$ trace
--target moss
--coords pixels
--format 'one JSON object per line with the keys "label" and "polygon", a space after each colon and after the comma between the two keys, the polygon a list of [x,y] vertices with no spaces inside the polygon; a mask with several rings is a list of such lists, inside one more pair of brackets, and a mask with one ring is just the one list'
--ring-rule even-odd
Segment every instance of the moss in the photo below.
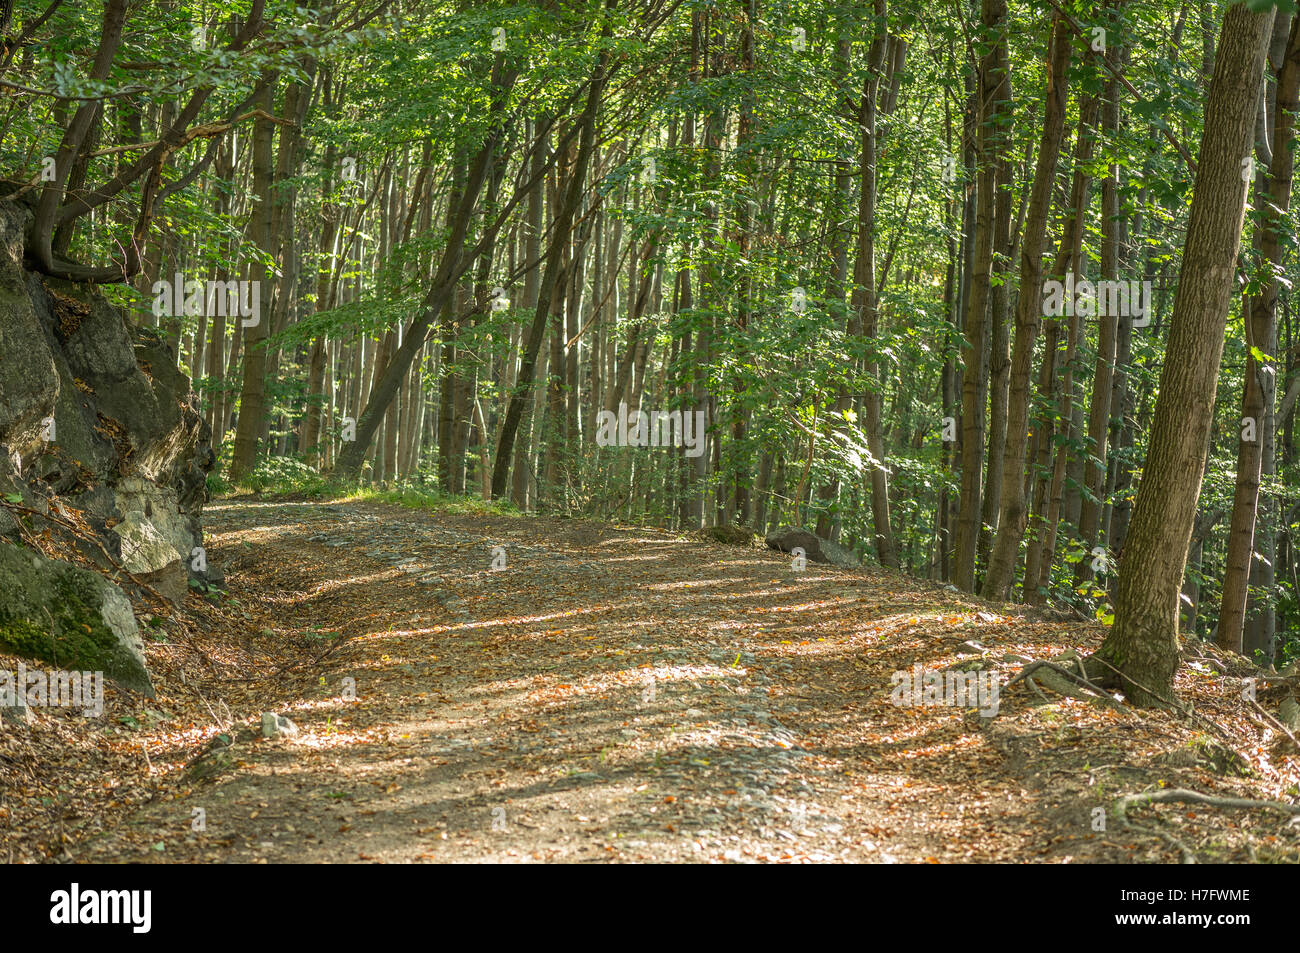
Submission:
{"label": "moss", "polygon": [[54,586],[56,598],[44,606],[46,618],[32,618],[36,613],[30,611],[8,619],[0,619],[0,644],[20,655],[40,659],[58,665],[93,671],[108,671],[117,669],[118,639],[104,621],[98,610],[98,594],[86,591],[90,586],[65,574],[58,579]]}

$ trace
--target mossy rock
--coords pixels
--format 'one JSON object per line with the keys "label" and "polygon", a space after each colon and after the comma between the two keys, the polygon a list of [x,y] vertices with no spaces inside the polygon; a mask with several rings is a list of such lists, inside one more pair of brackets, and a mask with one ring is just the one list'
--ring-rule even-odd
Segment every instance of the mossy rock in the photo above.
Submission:
{"label": "mossy rock", "polygon": [[706,527],[699,532],[706,539],[729,545],[746,546],[752,545],[756,535],[752,530],[741,526],[733,525],[717,525]]}
{"label": "mossy rock", "polygon": [[144,661],[143,646],[129,600],[117,586],[95,573],[64,562],[50,560],[29,549],[0,542],[0,650],[23,657],[44,661],[65,670],[101,671],[119,685],[153,697],[154,689]]}

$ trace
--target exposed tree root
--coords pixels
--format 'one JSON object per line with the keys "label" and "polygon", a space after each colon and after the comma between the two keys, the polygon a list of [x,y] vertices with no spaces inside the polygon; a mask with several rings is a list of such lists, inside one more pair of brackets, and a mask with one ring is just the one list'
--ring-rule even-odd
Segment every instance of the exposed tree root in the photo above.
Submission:
{"label": "exposed tree root", "polygon": [[1112,812],[1123,830],[1156,836],[1180,851],[1183,864],[1196,864],[1195,852],[1174,835],[1156,828],[1137,825],[1129,821],[1127,815],[1128,808],[1138,804],[1178,802],[1200,804],[1216,807],[1275,810],[1285,814],[1300,815],[1300,804],[1207,795],[1187,789],[1166,789],[1122,796],[1114,802]]}
{"label": "exposed tree root", "polygon": [[1285,802],[1214,796],[1186,789],[1177,788],[1126,795],[1118,799],[1113,806],[1113,813],[1123,827],[1130,827],[1127,817],[1127,809],[1135,804],[1176,802],[1202,804],[1215,807],[1275,810],[1287,814],[1300,815],[1300,804],[1289,804]]}
{"label": "exposed tree root", "polygon": [[[1064,683],[1059,679],[1042,679],[1048,687],[1062,694],[1090,701],[1095,700],[1100,701],[1112,707],[1124,708],[1115,699],[1089,679],[1083,665],[1079,659],[1079,672],[1074,672],[1051,661],[1038,660],[1030,663],[1008,682],[1005,687],[1009,687],[1022,679],[1042,697],[1033,675],[1038,672],[1045,670],[1064,679]],[[1074,691],[1071,686],[1077,686],[1084,691]]]}

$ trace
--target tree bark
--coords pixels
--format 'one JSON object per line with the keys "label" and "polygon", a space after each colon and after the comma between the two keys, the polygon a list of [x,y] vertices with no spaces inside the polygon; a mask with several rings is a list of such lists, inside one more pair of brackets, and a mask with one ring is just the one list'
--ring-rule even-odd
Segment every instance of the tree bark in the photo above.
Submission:
{"label": "tree bark", "polygon": [[1202,463],[1208,447],[1218,374],[1244,216],[1247,185],[1242,176],[1243,162],[1250,154],[1260,77],[1275,11],[1255,14],[1238,2],[1226,11],[1205,113],[1204,129],[1185,246],[1148,452],[1116,585],[1115,622],[1097,655],[1120,673],[1118,680],[1096,674],[1122,686],[1132,703],[1141,707],[1166,705],[1173,694],[1173,678],[1179,659],[1179,599],[1202,480]]}
{"label": "tree bark", "polygon": [[[1221,648],[1241,653],[1260,498],[1260,485],[1266,447],[1271,450],[1271,412],[1276,390],[1274,369],[1257,358],[1257,354],[1270,359],[1273,353],[1282,256],[1281,230],[1289,212],[1294,159],[1293,140],[1297,93],[1300,89],[1300,17],[1294,17],[1284,57],[1276,75],[1271,164],[1262,172],[1257,190],[1257,209],[1261,219],[1257,233],[1261,267],[1265,273],[1261,294],[1249,300],[1249,313],[1244,323],[1246,334],[1246,367],[1237,458],[1235,487],[1216,641]],[[1271,658],[1272,644],[1249,646]]]}
{"label": "tree bark", "polygon": [[[559,211],[551,237],[551,247],[523,363],[504,418],[493,471],[491,490],[493,499],[499,499],[506,491],[514,445],[523,411],[536,370],[537,357],[559,283],[562,245],[572,228],[573,221],[584,187],[595,138],[595,121],[607,77],[608,52],[602,52],[590,83],[586,105],[578,121],[580,128],[578,152],[570,177],[563,205]],[[610,28],[607,21],[604,31],[607,35]]]}
{"label": "tree bark", "polygon": [[1029,402],[1029,385],[1034,346],[1041,323],[1042,297],[1042,257],[1046,241],[1046,224],[1063,128],[1067,92],[1065,75],[1070,56],[1069,27],[1059,13],[1054,15],[1041,141],[1022,241],[1020,275],[1012,357],[1002,495],[998,528],[981,594],[993,600],[1005,600],[1014,580],[1014,568],[1026,522],[1026,510],[1024,481]]}

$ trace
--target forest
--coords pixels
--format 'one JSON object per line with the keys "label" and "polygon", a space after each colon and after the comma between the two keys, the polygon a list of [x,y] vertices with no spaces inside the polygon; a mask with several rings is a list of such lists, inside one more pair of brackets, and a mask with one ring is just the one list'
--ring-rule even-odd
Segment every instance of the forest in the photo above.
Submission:
{"label": "forest", "polygon": [[[1109,718],[1170,719],[1253,766],[1261,825],[1300,811],[1300,725],[1300,324],[1294,171],[1300,98],[1300,17],[1294,0],[488,0],[3,0],[0,12],[0,370],[0,541],[76,573],[89,568],[128,592],[143,638],[118,681],[170,719],[177,766],[214,738],[239,739],[236,691],[360,672],[364,639],[405,631],[411,671],[422,675],[454,637],[497,659],[496,624],[560,632],[561,595],[592,586],[584,613],[659,598],[644,619],[562,631],[622,656],[675,626],[699,632],[719,666],[762,668],[764,632],[780,653],[819,643],[858,624],[812,595],[759,609],[773,574],[869,588],[880,636],[957,631],[977,655],[1007,632],[1004,706],[1028,687]],[[0,600],[0,651],[30,658],[82,636],[30,599]],[[813,696],[867,658],[875,693],[930,656],[886,657],[855,642],[836,649],[837,669],[797,679]],[[1204,837],[1160,831],[1146,849],[1209,859]],[[186,671],[230,707],[182,715]],[[62,850],[19,838],[20,797],[0,821],[33,860]],[[34,592],[40,584],[0,549],[0,583]],[[1226,698],[1246,707],[1213,729],[1192,721]],[[362,553],[401,580],[402,594],[350,559]],[[689,593],[696,585],[737,584],[712,608]],[[563,652],[535,670],[579,683]],[[1118,818],[1168,799],[1142,786]],[[657,689],[622,680],[633,707],[650,705]],[[466,698],[478,663],[462,642]],[[807,604],[809,635],[784,632]],[[1296,862],[1295,824],[1278,856]],[[508,822],[483,812],[485,837]]]}

